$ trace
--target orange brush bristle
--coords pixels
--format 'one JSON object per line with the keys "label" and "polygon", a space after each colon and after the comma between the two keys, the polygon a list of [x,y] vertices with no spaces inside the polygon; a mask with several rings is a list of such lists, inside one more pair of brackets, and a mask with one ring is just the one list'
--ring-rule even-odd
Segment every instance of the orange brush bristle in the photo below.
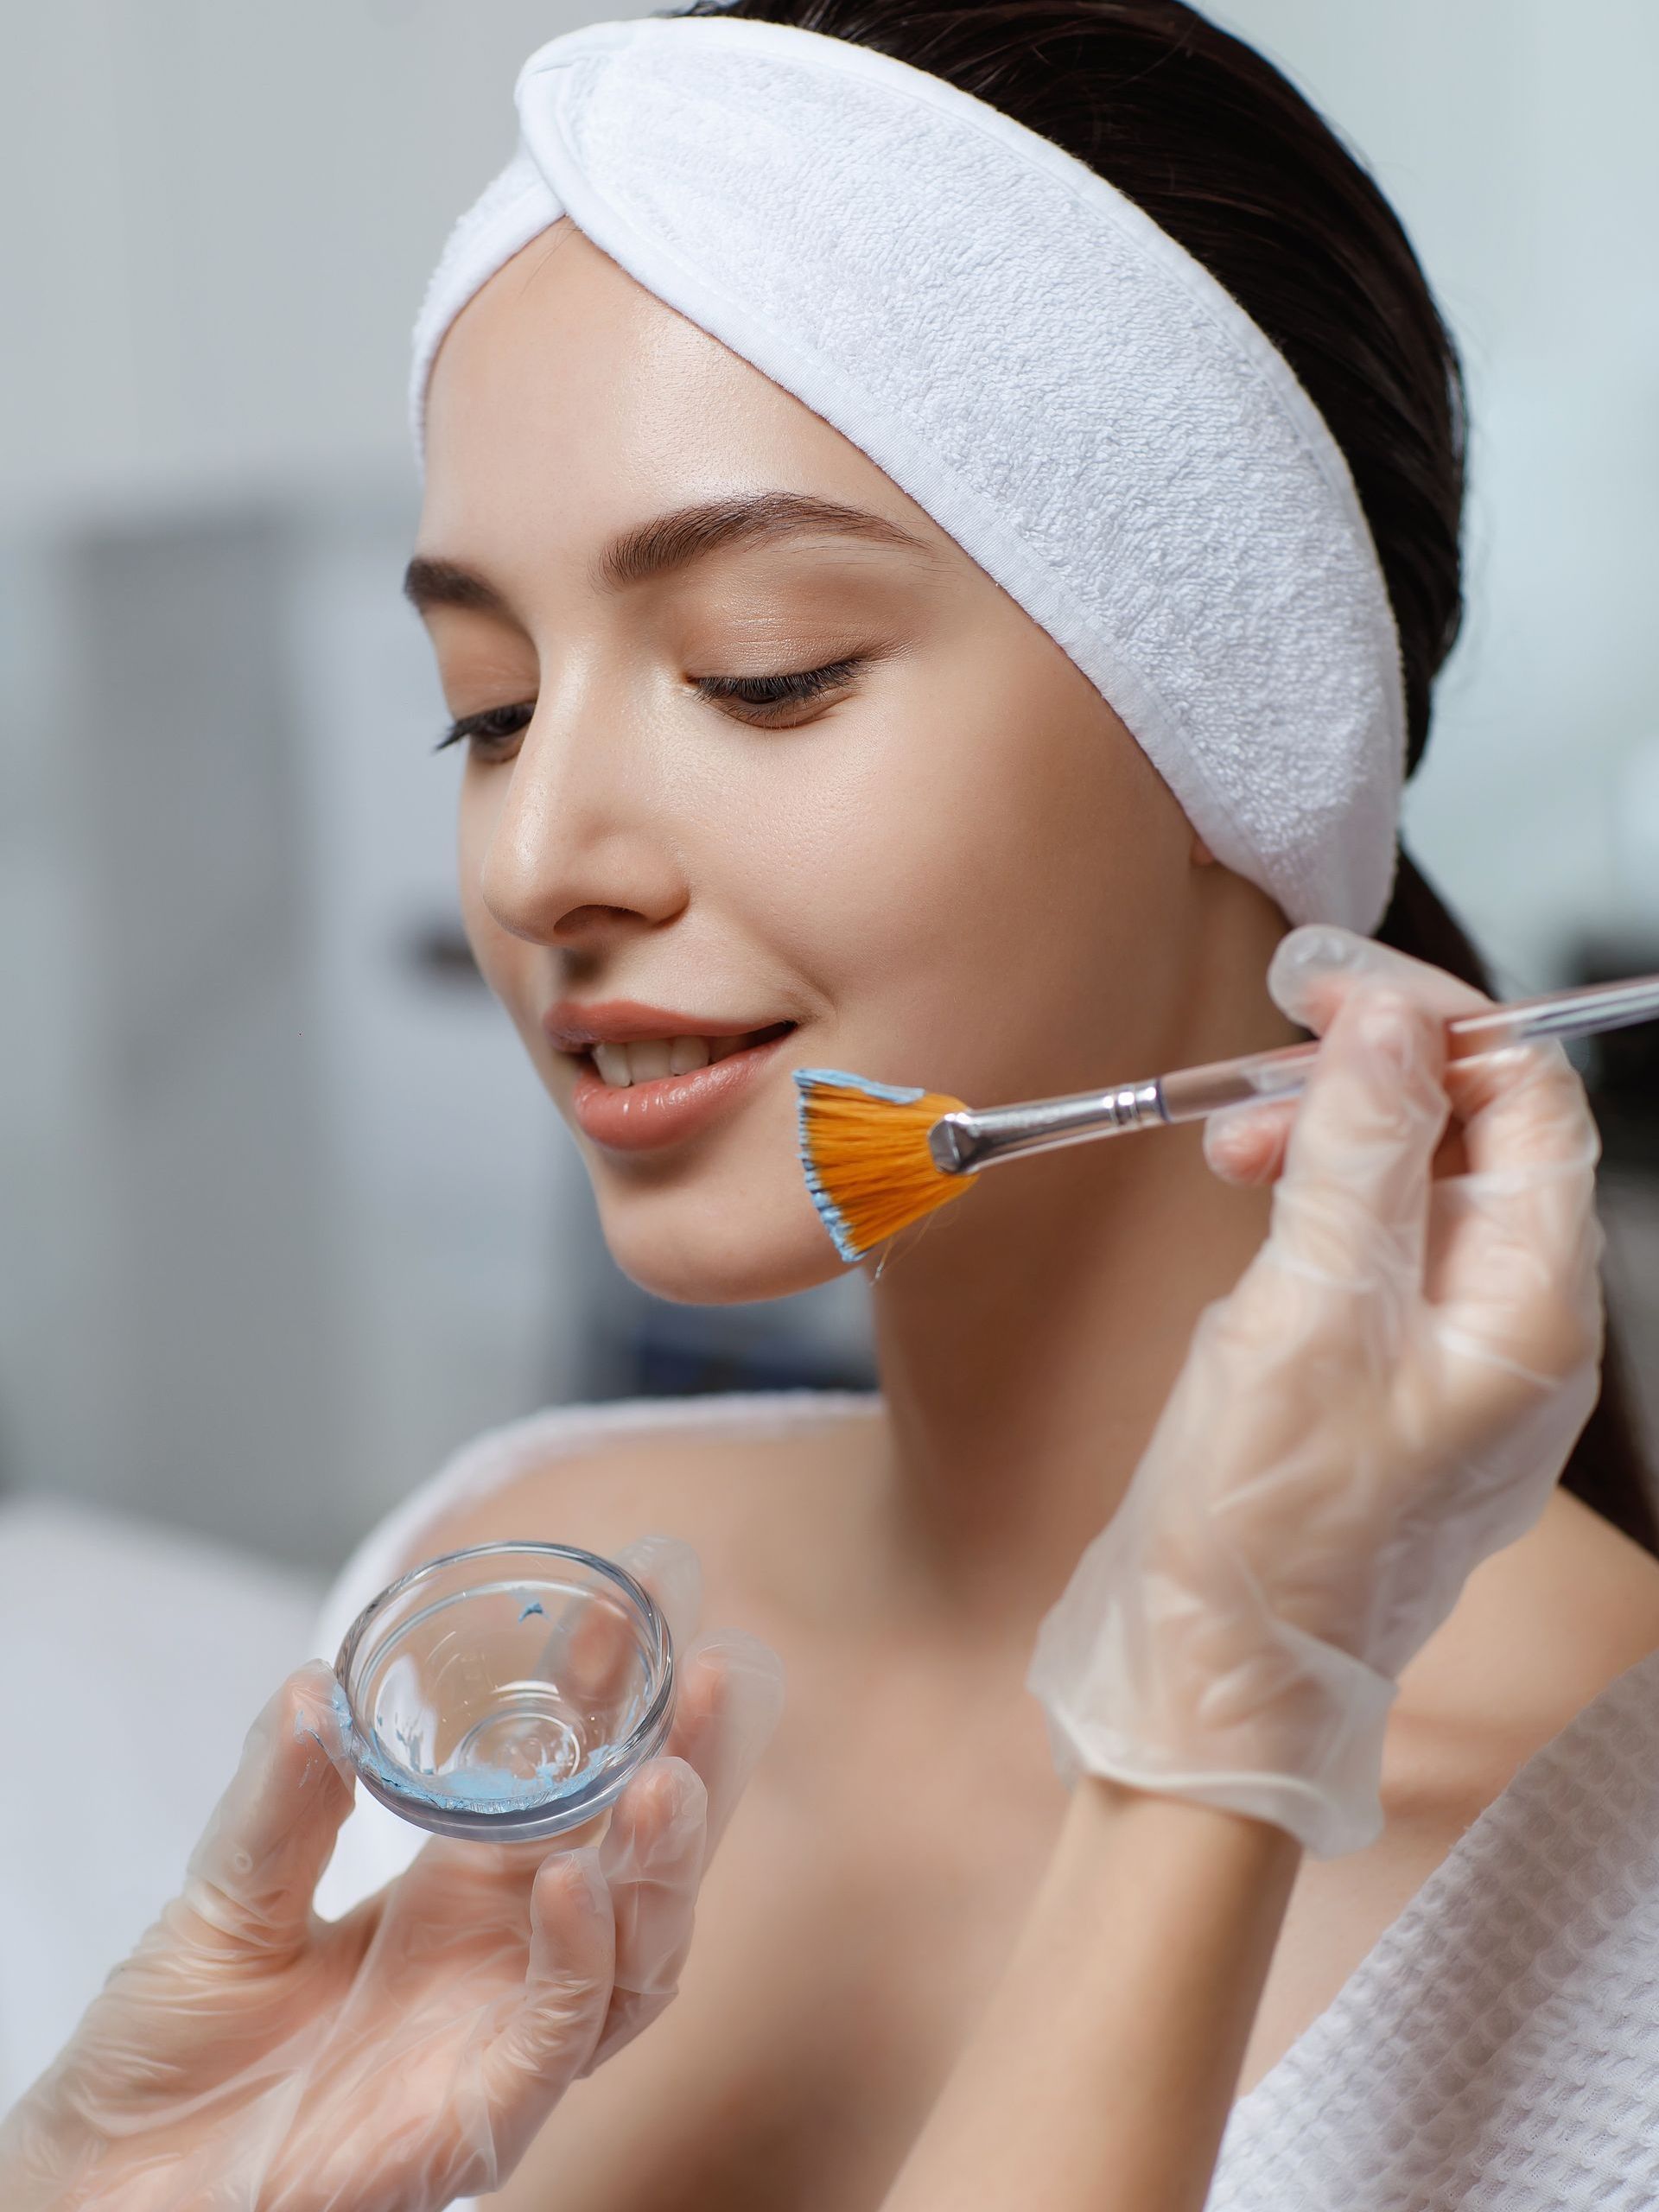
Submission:
{"label": "orange brush bristle", "polygon": [[887,1085],[836,1069],[798,1069],[793,1071],[799,1092],[799,1149],[809,1188],[837,1250],[849,1265],[913,1222],[965,1192],[973,1179],[970,1174],[948,1174],[935,1164],[927,1142],[931,1126],[949,1113],[962,1110],[963,1101],[923,1090]]}

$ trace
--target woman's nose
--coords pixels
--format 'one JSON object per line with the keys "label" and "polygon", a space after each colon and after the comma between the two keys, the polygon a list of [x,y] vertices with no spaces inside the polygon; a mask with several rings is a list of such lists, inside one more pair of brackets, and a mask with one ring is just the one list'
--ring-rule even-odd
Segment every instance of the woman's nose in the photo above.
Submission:
{"label": "woman's nose", "polygon": [[479,892],[487,912],[503,930],[531,942],[575,944],[626,916],[659,923],[685,903],[685,882],[669,836],[652,735],[621,728],[614,718],[566,717],[538,709],[506,774],[505,791],[481,857]]}

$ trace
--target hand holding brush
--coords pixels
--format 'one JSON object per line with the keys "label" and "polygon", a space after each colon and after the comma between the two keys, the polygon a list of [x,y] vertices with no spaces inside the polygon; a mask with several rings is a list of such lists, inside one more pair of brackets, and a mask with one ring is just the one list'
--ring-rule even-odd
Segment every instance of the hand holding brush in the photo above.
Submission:
{"label": "hand holding brush", "polygon": [[[1318,1858],[1363,1848],[1382,1831],[1378,1791],[1384,1727],[1400,1670],[1448,1615],[1471,1569],[1537,1521],[1596,1397],[1602,1323],[1593,1174],[1599,1146],[1583,1089],[1558,1043],[1532,1040],[1459,1062],[1446,1058],[1446,1019],[1489,1003],[1452,977],[1365,940],[1321,929],[1293,932],[1273,961],[1268,988],[1291,1018],[1325,1034],[1275,1174],[1270,1235],[1231,1293],[1204,1311],[1173,1389],[1119,1508],[1042,1625],[1030,1672],[1061,1766],[1226,1808],[1287,1828]],[[1243,1180],[1277,1163],[1284,1109],[1233,1118],[1213,1164]],[[1465,1171],[1436,1176],[1436,1151],[1452,1117],[1461,1125]]]}
{"label": "hand holding brush", "polygon": [[[1554,1036],[1616,1026],[1659,1010],[1656,978],[1502,1007],[1446,974],[1343,930],[1317,925],[1285,938],[1267,979],[1276,1004],[1321,1041],[1109,1092],[975,1114],[938,1094],[798,1070],[807,1180],[848,1260],[972,1185],[950,1161],[982,1139],[985,1160],[1211,1112],[1205,1154],[1225,1179],[1274,1184],[1270,1234],[1232,1292],[1202,1313],[1174,1388],[1119,1507],[1041,1627],[1028,1680],[1046,1710],[1058,1765],[1233,1810],[1287,1828],[1319,1858],[1361,1848],[1379,1834],[1382,1732],[1402,1669],[1449,1614],[1471,1568],[1536,1522],[1596,1398],[1602,1326],[1593,1175],[1599,1144],[1583,1088]],[[1454,1119],[1463,1138],[1458,1173],[1440,1141]]]}

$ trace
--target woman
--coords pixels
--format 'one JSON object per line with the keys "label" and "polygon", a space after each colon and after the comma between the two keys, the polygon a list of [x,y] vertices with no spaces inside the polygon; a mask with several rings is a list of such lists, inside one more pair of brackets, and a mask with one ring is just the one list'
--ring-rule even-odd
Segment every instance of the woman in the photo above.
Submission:
{"label": "woman", "polygon": [[[582,1147],[617,1261],[660,1296],[711,1302],[785,1294],[834,1269],[791,1143],[791,1067],[828,1064],[994,1103],[1290,1041],[1298,1031],[1259,988],[1287,911],[1234,868],[1222,867],[1096,683],[867,452],[593,245],[573,214],[541,229],[531,203],[523,245],[461,304],[440,284],[427,331],[426,496],[411,577],[467,756],[461,800],[461,887],[474,951]],[[1065,1802],[1023,1678],[1036,1624],[1128,1482],[1204,1306],[1233,1285],[1267,1227],[1266,1192],[1217,1185],[1190,1132],[1023,1161],[905,1241],[873,1284],[880,1396],[556,1414],[484,1443],[408,1509],[343,1579],[324,1639],[396,1568],[449,1544],[553,1531],[601,1550],[667,1526],[698,1548],[717,1607],[779,1648],[791,1681],[789,1713],[709,1892],[681,2002],[550,2129],[504,2201],[588,2205],[877,2202],[1003,1960]],[[1237,42],[1176,5],[756,6],[744,2],[681,41],[761,17],[882,48],[1068,142],[1203,260],[1288,359],[1347,460],[1395,614],[1411,757],[1426,741],[1431,682],[1457,627],[1460,425],[1451,348],[1399,226],[1370,182],[1282,79]],[[1659,1638],[1653,1526],[1615,1393],[1603,1405],[1538,1528],[1484,1569],[1403,1682],[1387,1737],[1384,1832],[1365,1853],[1301,1868],[1238,2085],[1260,2085],[1521,1765]],[[634,1026],[663,1039],[795,1025],[721,1121],[660,1150],[619,1148],[620,1066],[583,1068],[582,1020],[616,999],[649,1002]],[[785,506],[671,569],[651,561],[650,524],[737,492],[856,510],[861,537],[790,533]],[[1466,948],[1415,872],[1402,862],[1381,937],[1478,981]],[[386,1872],[361,1812],[346,1830],[336,1899]],[[836,284],[807,216],[793,313]],[[690,124],[664,195],[702,190]],[[853,278],[822,306],[821,344],[861,305]],[[1087,400],[1112,420],[1118,365],[1105,354]]]}
{"label": "woman", "polygon": [[[790,1066],[830,1063],[993,1103],[1290,1041],[1320,1010],[1259,983],[1292,911],[1196,823],[1101,683],[898,481],[813,407],[658,296],[564,217],[537,226],[464,302],[442,301],[426,410],[428,490],[410,588],[429,626],[467,763],[461,800],[461,883],[474,949],[582,1144],[619,1262],[659,1295],[715,1302],[805,1288],[836,1266],[793,1157]],[[1189,1132],[1026,1161],[899,1246],[873,1286],[881,1392],[868,1400],[770,1400],[557,1414],[483,1443],[369,1541],[334,1593],[323,1645],[379,1584],[418,1557],[492,1536],[546,1535],[613,1552],[648,1527],[671,1527],[700,1552],[715,1605],[776,1644],[790,1672],[790,1711],[707,1890],[679,2004],[557,2115],[499,2200],[511,2207],[880,2203],[961,2057],[939,2123],[968,2142],[996,2075],[981,2062],[1029,1993],[1029,1950],[990,2003],[1058,1837],[1068,1868],[1105,1785],[1066,1798],[1024,1678],[1036,1628],[1147,1456],[1200,1312],[1232,1290],[1263,1243],[1272,1160],[1245,1144],[1224,1185]],[[1413,760],[1456,620],[1459,429],[1451,353],[1408,250],[1375,191],[1289,88],[1248,50],[1174,4],[734,10],[881,48],[1069,143],[1215,274],[1291,364],[1344,455],[1388,593]],[[1445,1592],[1450,1612],[1402,1667],[1382,1745],[1379,1834],[1296,1867],[1267,1823],[1203,1816],[1273,1848],[1230,1879],[1211,1862],[1178,1902],[1249,1900],[1223,1919],[1224,2022],[1169,2202],[1198,2202],[1234,2088],[1248,2106],[1522,1765],[1659,1644],[1655,1537],[1616,1400],[1609,1394],[1536,1522]],[[785,1045],[750,1061],[731,1111],[657,1147],[613,1094],[663,1064],[625,1047],[632,1036],[730,1043],[787,1023]],[[1456,970],[1471,957],[1405,863],[1378,934]],[[376,1885],[413,1847],[359,1808],[322,1895],[340,1904]],[[1166,2180],[1188,2118],[1178,2111],[1145,2156]]]}

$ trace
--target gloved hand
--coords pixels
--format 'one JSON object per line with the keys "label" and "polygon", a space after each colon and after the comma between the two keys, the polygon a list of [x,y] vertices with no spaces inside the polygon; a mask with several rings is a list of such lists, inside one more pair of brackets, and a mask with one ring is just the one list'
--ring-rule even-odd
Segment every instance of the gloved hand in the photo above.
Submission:
{"label": "gloved hand", "polygon": [[1558,1044],[1535,1041],[1446,1064],[1443,1021],[1490,1001],[1444,973],[1344,931],[1318,925],[1287,934],[1268,970],[1270,993],[1291,1019],[1323,1033],[1317,1069],[1299,1100],[1230,1109],[1207,1125],[1206,1157],[1230,1180],[1276,1180],[1269,1236],[1232,1292],[1202,1313],[1184,1366],[1123,1500],[1040,1630],[1027,1683],[1046,1707],[1058,1764],[1229,1808],[1286,1827],[1320,1859],[1364,1847],[1380,1834],[1382,1740],[1399,1672],[1448,1615],[1471,1568],[1536,1522],[1596,1398],[1603,1324],[1593,1179],[1599,1143],[1583,1089]]}
{"label": "gloved hand", "polygon": [[641,1769],[601,1824],[553,1843],[495,1845],[435,1837],[403,1875],[337,1923],[319,1921],[310,1899],[353,1795],[332,1669],[318,1660],[290,1675],[253,1726],[238,1771],[191,1858],[184,1887],[89,2007],[69,2045],[0,2126],[0,2202],[11,2212],[427,2212],[504,2182],[569,2084],[631,2037],[673,1994],[706,1859],[779,1714],[782,1669],[767,1646],[735,1630],[679,1643],[695,1624],[696,1563],[688,1547],[654,1538],[623,1554],[664,1606],[682,1656],[676,1720],[666,1753]]}

